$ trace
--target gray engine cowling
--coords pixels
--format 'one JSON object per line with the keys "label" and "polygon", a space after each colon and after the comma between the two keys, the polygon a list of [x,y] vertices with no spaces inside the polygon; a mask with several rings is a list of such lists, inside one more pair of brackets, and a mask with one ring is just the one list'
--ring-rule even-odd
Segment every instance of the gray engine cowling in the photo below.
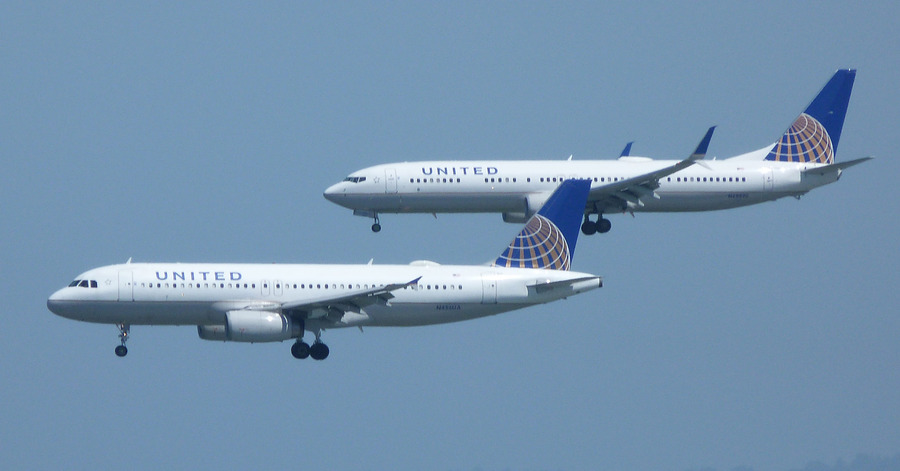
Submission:
{"label": "gray engine cowling", "polygon": [[295,322],[290,316],[268,311],[228,311],[226,315],[226,323],[222,325],[198,325],[198,334],[201,339],[207,340],[245,342],[270,342],[287,340],[298,337],[302,334],[302,322]]}

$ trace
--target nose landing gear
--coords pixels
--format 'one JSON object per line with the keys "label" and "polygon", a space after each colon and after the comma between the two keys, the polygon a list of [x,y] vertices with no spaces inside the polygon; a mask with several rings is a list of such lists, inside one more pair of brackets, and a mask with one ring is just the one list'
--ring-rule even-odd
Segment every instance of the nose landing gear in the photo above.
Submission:
{"label": "nose landing gear", "polygon": [[115,348],[115,353],[118,357],[122,357],[126,356],[128,351],[125,344],[129,336],[130,330],[130,326],[123,323],[117,324],[119,331],[119,337],[121,344]]}

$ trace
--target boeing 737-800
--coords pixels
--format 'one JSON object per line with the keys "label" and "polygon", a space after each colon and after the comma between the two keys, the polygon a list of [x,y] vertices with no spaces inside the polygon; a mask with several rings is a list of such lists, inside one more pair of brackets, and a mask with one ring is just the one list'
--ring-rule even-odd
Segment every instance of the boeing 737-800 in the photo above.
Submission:
{"label": "boeing 737-800", "polygon": [[[406,265],[318,265],[134,263],[100,267],[86,272],[48,298],[47,307],[57,315],[75,320],[118,325],[121,343],[114,351],[120,356],[128,354],[125,345],[132,325],[196,325],[200,339],[245,342],[269,342],[296,339],[291,350],[294,357],[323,360],[330,351],[320,338],[322,330],[355,326],[415,326],[454,322],[482,317],[561,299],[603,286],[599,276],[569,271],[578,235],[578,229],[590,184],[585,180],[573,180],[562,184],[492,264],[481,266],[441,265],[423,260]],[[304,331],[311,331],[316,339],[311,346],[303,341]]]}
{"label": "boeing 737-800", "polygon": [[584,212],[583,233],[608,232],[612,224],[602,215],[613,213],[704,211],[735,208],[791,196],[799,197],[813,189],[838,180],[844,170],[871,157],[836,163],[835,156],[855,76],[855,70],[838,70],[811,103],[777,142],[756,151],[721,160],[703,160],[713,131],[711,127],[693,155],[679,162],[628,156],[630,145],[616,161],[506,161],[502,160],[405,162],[373,166],[352,173],[342,181],[328,188],[323,195],[330,201],[353,210],[356,215],[374,218],[373,231],[380,231],[379,213],[435,213],[498,212],[506,222],[523,222],[538,210],[557,186],[567,179],[590,179],[592,184]]}

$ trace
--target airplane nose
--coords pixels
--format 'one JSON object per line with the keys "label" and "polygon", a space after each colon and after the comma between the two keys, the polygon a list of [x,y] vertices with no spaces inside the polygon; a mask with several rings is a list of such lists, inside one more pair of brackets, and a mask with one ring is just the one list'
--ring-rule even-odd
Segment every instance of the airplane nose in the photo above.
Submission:
{"label": "airplane nose", "polygon": [[64,298],[62,294],[62,290],[58,290],[49,297],[47,301],[47,306],[49,310],[55,314],[60,315],[63,307],[64,302]]}
{"label": "airplane nose", "polygon": [[337,202],[338,197],[343,194],[345,189],[342,182],[333,185],[327,188],[324,193],[324,197],[328,200],[333,202]]}

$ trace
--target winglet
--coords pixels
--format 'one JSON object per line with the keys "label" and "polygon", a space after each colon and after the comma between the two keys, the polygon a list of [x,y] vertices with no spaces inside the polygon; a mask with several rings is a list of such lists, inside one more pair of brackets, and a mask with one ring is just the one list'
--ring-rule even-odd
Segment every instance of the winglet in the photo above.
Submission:
{"label": "winglet", "polygon": [[630,141],[632,142],[628,142],[622,151],[619,157],[623,157],[630,156],[631,149],[634,142],[635,141]]}
{"label": "winglet", "polygon": [[420,276],[412,280],[405,284],[405,286],[409,286],[416,285],[422,277],[423,276]]}
{"label": "winglet", "polygon": [[549,198],[539,211],[529,219],[525,226],[495,261],[493,266],[528,268],[541,268],[561,270],[569,270],[574,252],[581,223],[591,184],[590,180],[581,180],[571,179],[563,182]]}
{"label": "winglet", "polygon": [[716,126],[710,127],[705,135],[693,153],[690,155],[689,160],[699,160],[704,159],[706,154],[713,134]]}

